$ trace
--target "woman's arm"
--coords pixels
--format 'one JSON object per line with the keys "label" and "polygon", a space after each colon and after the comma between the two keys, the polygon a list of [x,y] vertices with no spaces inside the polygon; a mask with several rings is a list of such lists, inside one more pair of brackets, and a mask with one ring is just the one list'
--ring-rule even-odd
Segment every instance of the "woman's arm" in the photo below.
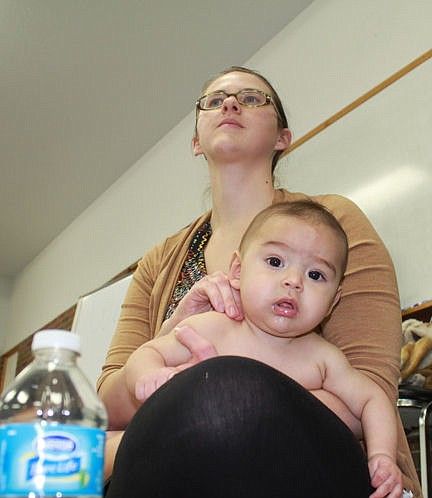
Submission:
{"label": "woman's arm", "polygon": [[109,431],[106,435],[105,455],[104,462],[104,480],[108,479],[112,474],[114,462],[118,447],[121,441],[125,431]]}
{"label": "woman's arm", "polygon": [[135,272],[123,303],[120,318],[109,349],[98,383],[98,394],[106,406],[109,418],[109,429],[124,429],[140,405],[130,397],[127,385],[125,371],[125,364],[135,350],[152,338],[150,319],[150,303],[152,290],[156,279],[156,273],[159,269],[157,262],[160,258],[161,250],[159,246],[151,250],[139,263]]}
{"label": "woman's arm", "polygon": [[[98,392],[105,404],[109,415],[109,429],[124,429],[140,405],[136,399],[131,399],[125,372],[125,366],[134,352],[143,344],[152,338],[155,332],[156,298],[153,291],[155,286],[166,287],[158,282],[169,266],[164,255],[165,245],[160,245],[151,250],[140,262],[134,275],[123,304],[120,319],[109,350],[102,374],[98,382]],[[229,282],[223,274],[218,271],[218,275],[211,275],[194,285],[178,306],[179,311],[174,313],[171,320],[165,322],[165,333],[169,332],[168,327],[173,327],[185,317],[195,313],[202,312],[212,308],[211,300],[221,303],[223,308],[232,308],[237,298],[227,286]],[[190,361],[196,362],[215,355],[212,350],[207,350],[195,342],[189,346],[194,358]],[[235,305],[235,313],[239,314],[239,308]]]}
{"label": "woman's arm", "polygon": [[397,400],[401,337],[401,312],[395,272],[390,256],[382,241],[366,217],[356,205],[347,199],[336,195],[322,197],[320,201],[329,208],[341,223],[348,236],[349,246],[348,264],[343,283],[341,299],[326,322],[322,326],[322,336],[342,350],[352,366],[362,371],[382,388],[393,403]]}

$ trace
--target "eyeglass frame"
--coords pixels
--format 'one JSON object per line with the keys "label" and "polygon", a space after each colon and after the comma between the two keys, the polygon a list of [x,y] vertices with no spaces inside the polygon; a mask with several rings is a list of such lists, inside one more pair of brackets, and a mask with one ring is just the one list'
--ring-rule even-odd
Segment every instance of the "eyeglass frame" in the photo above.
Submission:
{"label": "eyeglass frame", "polygon": [[[196,107],[200,110],[204,111],[217,109],[223,106],[226,99],[232,96],[234,96],[239,104],[246,107],[261,107],[272,103],[272,96],[263,91],[258,89],[249,88],[245,88],[233,93],[229,93],[223,90],[219,90],[205,94],[200,97],[196,100]],[[237,96],[242,93],[246,93],[247,92],[256,92],[264,96],[265,96],[265,101],[261,104],[249,104],[243,103],[238,100]],[[216,95],[218,94],[223,94],[226,96],[220,105],[215,107],[209,108],[205,108],[201,107],[200,102],[207,97],[212,95]]]}
{"label": "eyeglass frame", "polygon": [[[196,107],[196,113],[198,117],[198,111],[210,111],[214,110],[219,109],[223,106],[226,99],[232,96],[234,96],[239,104],[245,107],[256,108],[262,107],[267,105],[272,104],[275,110],[278,117],[278,121],[281,122],[283,121],[281,116],[273,100],[272,96],[261,90],[252,88],[245,88],[233,93],[229,93],[223,90],[219,90],[205,94],[198,98],[195,103]],[[265,96],[266,99],[264,103],[256,105],[257,104],[248,104],[242,103],[237,99],[237,95],[243,92],[247,92],[249,91],[257,92]],[[200,108],[200,101],[205,98],[214,94],[222,94],[226,95],[222,102],[219,106],[211,108]]]}

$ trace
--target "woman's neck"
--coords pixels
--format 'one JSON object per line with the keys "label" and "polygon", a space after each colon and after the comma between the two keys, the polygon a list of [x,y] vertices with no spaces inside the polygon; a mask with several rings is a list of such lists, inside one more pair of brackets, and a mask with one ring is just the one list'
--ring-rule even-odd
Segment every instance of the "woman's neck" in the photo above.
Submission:
{"label": "woman's neck", "polygon": [[219,270],[228,273],[230,262],[234,251],[238,248],[242,235],[256,214],[272,203],[274,192],[270,170],[270,165],[258,165],[251,162],[247,164],[237,164],[229,163],[219,164],[215,167],[209,163],[212,194],[212,213],[211,217],[212,235],[205,249],[205,256],[206,266],[209,273]]}
{"label": "woman's neck", "polygon": [[244,230],[257,213],[272,203],[274,192],[269,165],[267,169],[237,165],[224,165],[217,168],[210,168],[212,197],[212,214],[211,221],[213,232],[221,230],[239,229]]}

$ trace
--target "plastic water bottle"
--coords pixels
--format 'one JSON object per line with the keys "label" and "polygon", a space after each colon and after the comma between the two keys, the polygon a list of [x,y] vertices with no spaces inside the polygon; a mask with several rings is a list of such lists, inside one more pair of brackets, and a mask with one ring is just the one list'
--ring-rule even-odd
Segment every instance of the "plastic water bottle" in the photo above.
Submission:
{"label": "plastic water bottle", "polygon": [[32,345],[34,361],[17,376],[0,397],[0,497],[48,498],[75,497],[101,497],[103,492],[103,472],[105,437],[107,418],[106,410],[87,379],[77,365],[76,361],[80,351],[80,337],[70,332],[59,330],[45,330],[35,334]]}

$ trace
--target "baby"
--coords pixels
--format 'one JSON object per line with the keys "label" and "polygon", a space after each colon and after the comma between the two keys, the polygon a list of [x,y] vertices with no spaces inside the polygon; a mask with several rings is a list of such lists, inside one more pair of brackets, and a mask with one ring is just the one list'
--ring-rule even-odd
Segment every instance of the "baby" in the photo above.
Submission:
{"label": "baby", "polygon": [[[395,408],[378,385],[351,366],[342,352],[319,335],[315,330],[336,306],[341,294],[341,284],[347,263],[348,245],[345,233],[333,215],[322,206],[312,201],[299,201],[272,205],[256,216],[242,238],[239,249],[233,255],[228,276],[232,287],[240,291],[244,315],[243,321],[233,320],[223,313],[212,311],[189,317],[178,325],[192,327],[198,334],[214,345],[219,355],[232,355],[249,357],[267,364],[289,376],[309,391],[324,389],[339,397],[362,423],[368,456],[368,462],[372,486],[377,489],[370,498],[385,497],[400,498],[402,494],[402,478],[396,463],[396,445],[397,437]],[[190,359],[191,352],[178,341],[175,331],[146,343],[136,350],[130,358],[126,374],[129,391],[137,400],[144,401],[157,389],[174,375],[183,369]]]}

